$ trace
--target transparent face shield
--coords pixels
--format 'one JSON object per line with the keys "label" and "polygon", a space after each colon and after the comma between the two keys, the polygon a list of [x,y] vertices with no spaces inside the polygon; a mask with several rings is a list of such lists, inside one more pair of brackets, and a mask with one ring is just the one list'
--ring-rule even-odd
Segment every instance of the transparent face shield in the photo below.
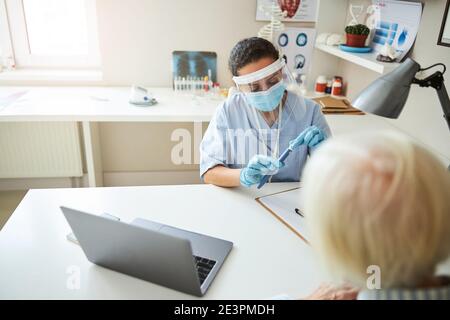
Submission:
{"label": "transparent face shield", "polygon": [[303,99],[296,99],[297,83],[288,69],[283,59],[279,59],[266,67],[250,74],[233,77],[238,93],[243,96],[244,106],[250,122],[258,137],[258,154],[265,154],[269,156],[278,157],[280,153],[279,147],[280,135],[285,125],[291,122],[296,113],[294,108],[303,107],[298,105],[303,103]]}

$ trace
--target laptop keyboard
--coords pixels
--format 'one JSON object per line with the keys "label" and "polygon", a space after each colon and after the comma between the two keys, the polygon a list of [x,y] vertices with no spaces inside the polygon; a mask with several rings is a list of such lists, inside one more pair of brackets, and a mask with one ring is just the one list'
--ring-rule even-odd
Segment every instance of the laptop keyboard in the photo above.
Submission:
{"label": "laptop keyboard", "polygon": [[205,280],[216,263],[216,261],[201,257],[193,255],[194,259],[200,282],[201,286]]}

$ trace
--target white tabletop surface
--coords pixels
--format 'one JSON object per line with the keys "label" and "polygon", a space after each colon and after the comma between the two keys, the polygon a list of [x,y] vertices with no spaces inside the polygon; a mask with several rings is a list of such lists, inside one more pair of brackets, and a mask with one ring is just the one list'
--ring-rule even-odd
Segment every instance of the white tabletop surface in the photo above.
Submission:
{"label": "white tabletop surface", "polygon": [[[70,229],[58,206],[63,205],[99,214],[106,212],[115,215],[128,222],[137,217],[141,217],[193,231],[232,241],[235,245],[206,295],[206,299],[265,299],[283,293],[298,297],[308,294],[326,278],[315,258],[311,247],[304,242],[254,200],[256,196],[296,187],[296,183],[267,184],[263,190],[235,188],[230,189],[207,185],[161,186],[105,188],[51,189],[30,190],[0,233],[0,299],[30,298],[35,299],[195,299],[195,297],[94,265],[87,260],[80,247],[65,239]],[[80,288],[76,290],[67,289],[71,265],[80,269]]]}
{"label": "white tabletop surface", "polygon": [[[197,97],[187,93],[175,93],[171,88],[151,88],[147,90],[157,99],[158,104],[151,106],[136,106],[129,103],[130,87],[0,87],[0,121],[144,121],[148,122],[157,121],[173,122],[210,121],[216,109],[223,99],[216,97],[201,96]],[[1,101],[12,94],[23,92],[26,93],[14,102],[2,107]]]}
{"label": "white tabletop surface", "polygon": [[[129,101],[130,87],[0,87],[0,122],[23,121],[74,121],[111,122],[115,121],[128,122],[209,122],[212,118],[218,105],[222,102],[223,98],[203,96],[195,97],[191,94],[174,92],[171,88],[147,88],[149,92],[158,100],[158,104],[146,107],[131,105]],[[333,130],[336,125],[340,131],[350,132],[353,128],[365,130],[388,128],[393,127],[379,117],[368,115],[363,116],[357,115],[343,115],[329,114],[325,115]],[[5,102],[7,98],[17,93],[24,93],[14,102]]]}
{"label": "white tabletop surface", "polygon": [[[90,263],[84,255],[80,247],[65,239],[70,229],[58,206],[63,205],[98,214],[105,212],[118,216],[125,222],[141,217],[193,231],[229,240],[235,245],[204,298],[209,299],[267,299],[283,293],[295,297],[305,297],[321,283],[330,280],[314,253],[313,249],[256,202],[254,197],[296,187],[298,183],[275,183],[266,185],[262,191],[240,188],[230,189],[207,185],[56,189],[38,189],[29,191],[0,233],[0,299],[198,299],[192,296],[116,272]],[[80,271],[80,285],[78,290],[68,286],[74,268]],[[438,268],[439,273],[450,274],[450,260]]]}

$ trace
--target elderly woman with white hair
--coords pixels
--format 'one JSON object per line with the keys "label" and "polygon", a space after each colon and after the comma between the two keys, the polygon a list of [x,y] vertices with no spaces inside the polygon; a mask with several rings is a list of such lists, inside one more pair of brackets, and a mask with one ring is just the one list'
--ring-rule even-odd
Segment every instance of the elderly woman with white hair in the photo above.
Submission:
{"label": "elderly woman with white hair", "polygon": [[[318,148],[307,165],[303,174],[304,192],[304,209],[311,237],[311,244],[333,275],[351,285],[338,288],[324,286],[307,298],[312,299],[450,299],[450,278],[436,275],[436,266],[450,255],[450,174],[442,163],[429,152],[399,133],[384,132],[340,137],[331,139]],[[368,283],[377,287],[377,276],[379,288],[368,287]]]}

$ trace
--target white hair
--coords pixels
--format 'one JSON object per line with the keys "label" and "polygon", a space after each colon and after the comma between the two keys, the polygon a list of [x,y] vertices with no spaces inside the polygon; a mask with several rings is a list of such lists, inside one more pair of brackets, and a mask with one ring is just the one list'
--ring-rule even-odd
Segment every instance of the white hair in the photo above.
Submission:
{"label": "white hair", "polygon": [[370,265],[380,266],[382,287],[412,287],[434,274],[436,265],[450,255],[450,174],[442,163],[424,148],[414,143],[404,135],[396,132],[383,132],[381,133],[369,133],[333,138],[323,144],[313,155],[305,168],[302,180],[304,184],[304,207],[313,246],[333,273],[343,279],[351,281],[359,285],[364,285],[369,275],[365,272]]}

